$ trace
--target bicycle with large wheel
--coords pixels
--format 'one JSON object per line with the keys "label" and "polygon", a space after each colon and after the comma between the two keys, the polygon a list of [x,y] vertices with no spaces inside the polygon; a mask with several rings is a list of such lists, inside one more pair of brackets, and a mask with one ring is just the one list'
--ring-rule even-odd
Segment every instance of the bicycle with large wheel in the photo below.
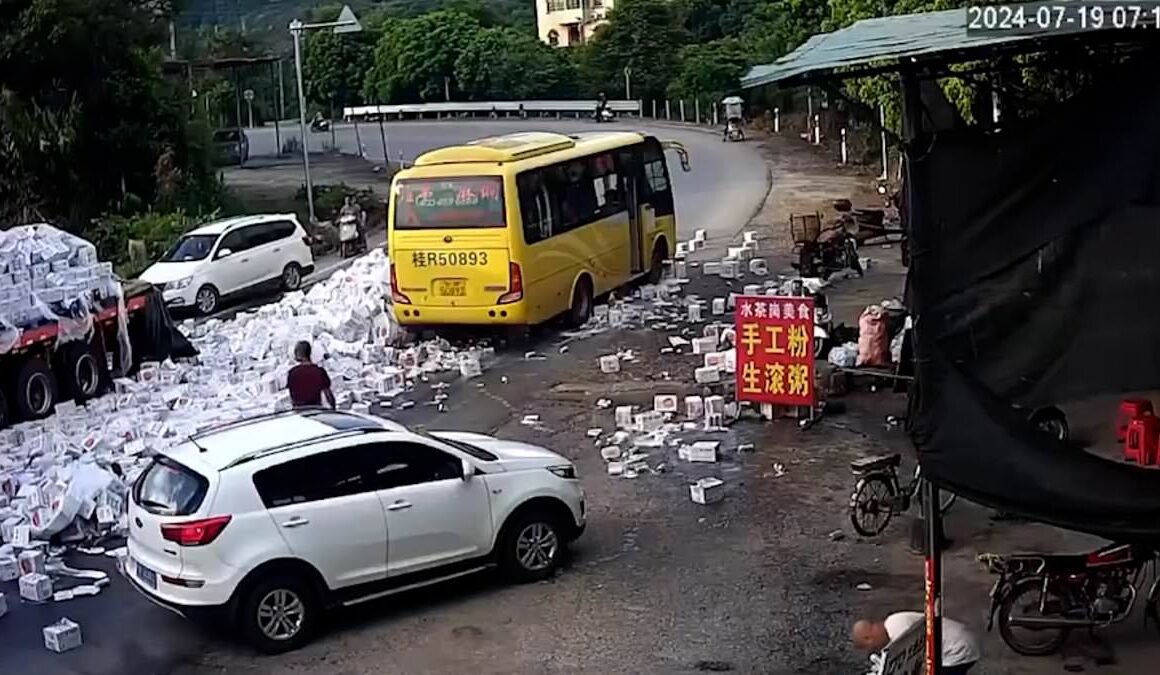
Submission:
{"label": "bicycle with large wheel", "polygon": [[[883,532],[895,515],[906,512],[912,504],[921,502],[923,480],[920,466],[916,465],[912,479],[904,484],[900,482],[898,471],[901,461],[901,454],[874,456],[857,459],[851,463],[851,469],[857,479],[850,501],[849,507],[851,523],[858,534],[864,537],[874,537]],[[955,493],[940,491],[940,512],[944,514],[951,508],[957,498]]]}

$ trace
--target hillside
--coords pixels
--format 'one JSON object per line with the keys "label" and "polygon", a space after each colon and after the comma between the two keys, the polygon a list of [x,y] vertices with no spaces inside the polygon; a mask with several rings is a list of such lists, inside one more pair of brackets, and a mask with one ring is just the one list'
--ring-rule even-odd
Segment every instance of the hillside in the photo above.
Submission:
{"label": "hillside", "polygon": [[[236,30],[244,28],[249,32],[281,32],[296,18],[306,20],[316,7],[345,4],[341,1],[311,0],[185,0],[179,23],[184,28],[215,25]],[[345,0],[356,13],[362,15],[379,7],[393,16],[408,17],[443,8],[471,5],[481,6],[493,17],[495,22],[534,29],[534,0]]]}

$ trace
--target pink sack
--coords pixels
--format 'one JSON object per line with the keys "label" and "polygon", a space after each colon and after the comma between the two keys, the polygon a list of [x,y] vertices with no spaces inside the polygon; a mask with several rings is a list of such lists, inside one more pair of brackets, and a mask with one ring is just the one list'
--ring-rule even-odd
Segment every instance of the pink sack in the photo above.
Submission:
{"label": "pink sack", "polygon": [[861,315],[859,321],[858,355],[856,363],[857,367],[870,366],[890,366],[889,345],[885,312],[878,304],[867,307]]}

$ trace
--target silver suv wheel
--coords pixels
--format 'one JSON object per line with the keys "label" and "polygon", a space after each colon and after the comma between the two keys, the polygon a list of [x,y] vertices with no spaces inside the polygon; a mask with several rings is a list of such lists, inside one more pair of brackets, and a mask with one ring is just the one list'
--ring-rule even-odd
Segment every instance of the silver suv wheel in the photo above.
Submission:
{"label": "silver suv wheel", "polygon": [[293,639],[301,630],[305,616],[305,607],[300,597],[293,591],[286,589],[277,589],[269,592],[259,601],[257,608],[257,619],[259,628],[265,636],[273,640],[281,641]]}
{"label": "silver suv wheel", "polygon": [[516,543],[516,557],[520,564],[527,570],[531,572],[538,572],[551,566],[555,561],[559,546],[558,538],[553,528],[542,522],[538,522],[527,525],[518,535]]}

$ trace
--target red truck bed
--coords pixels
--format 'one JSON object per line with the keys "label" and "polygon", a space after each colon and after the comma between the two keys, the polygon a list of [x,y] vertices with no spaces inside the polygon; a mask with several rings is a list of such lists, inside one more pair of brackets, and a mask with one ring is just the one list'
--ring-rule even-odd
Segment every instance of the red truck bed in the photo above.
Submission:
{"label": "red truck bed", "polygon": [[[32,329],[23,332],[18,343],[13,347],[12,351],[18,351],[41,342],[55,339],[59,328],[54,322]],[[139,293],[125,299],[126,310],[130,315],[144,307],[147,301],[147,293]],[[98,323],[104,323],[114,319],[117,314],[117,306],[112,306],[104,309],[95,314],[94,321]]]}

